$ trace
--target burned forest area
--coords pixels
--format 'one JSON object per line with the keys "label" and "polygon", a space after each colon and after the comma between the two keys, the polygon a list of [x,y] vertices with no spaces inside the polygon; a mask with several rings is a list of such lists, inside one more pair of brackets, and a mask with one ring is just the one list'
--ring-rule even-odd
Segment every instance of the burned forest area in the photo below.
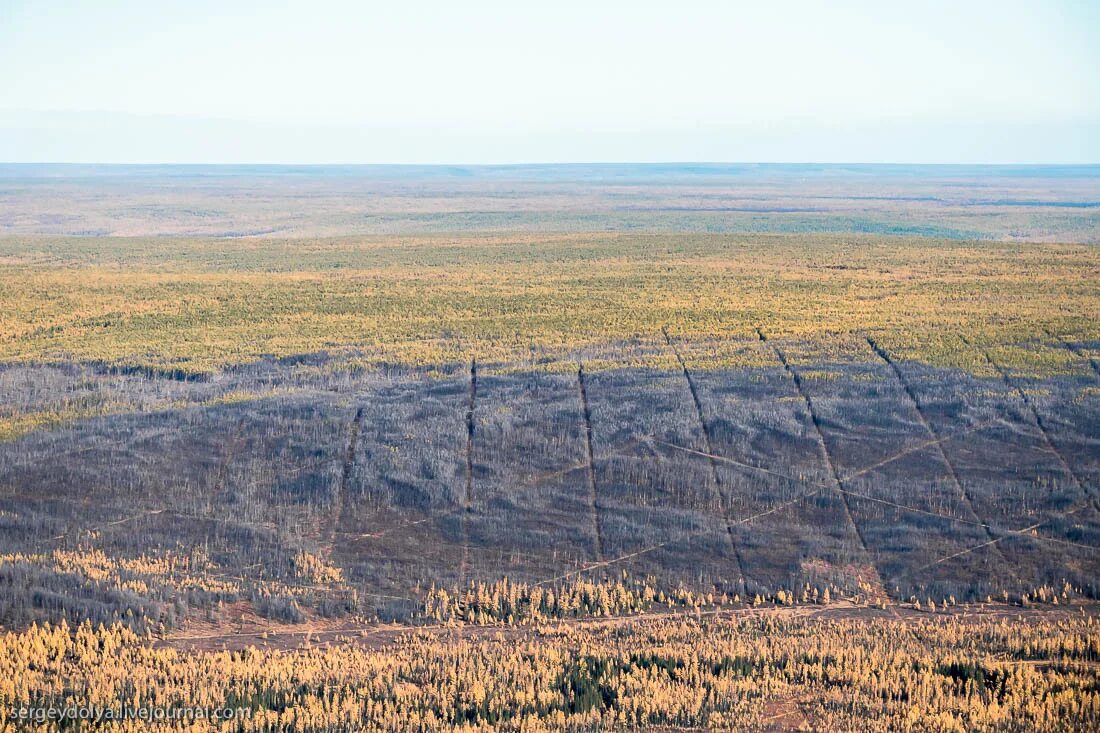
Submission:
{"label": "burned forest area", "polygon": [[633,166],[409,168],[85,168],[0,166],[0,731],[148,730],[146,720],[33,719],[34,710],[234,710],[231,718],[161,720],[155,729],[216,732],[735,730],[772,731],[1071,731],[1100,729],[1100,264],[1094,167],[716,166]]}

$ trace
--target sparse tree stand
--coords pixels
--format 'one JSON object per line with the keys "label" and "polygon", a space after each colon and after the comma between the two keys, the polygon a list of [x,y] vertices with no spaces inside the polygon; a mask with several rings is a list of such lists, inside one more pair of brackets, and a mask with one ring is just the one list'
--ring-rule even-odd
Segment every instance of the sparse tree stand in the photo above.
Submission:
{"label": "sparse tree stand", "polygon": [[[80,704],[247,709],[250,713],[233,721],[168,724],[164,730],[331,731],[354,729],[490,730],[615,729],[636,727],[765,729],[781,714],[791,714],[809,729],[890,731],[908,728],[1006,731],[1095,729],[1100,723],[1100,639],[1094,615],[1064,614],[1058,617],[936,614],[905,619],[840,617],[825,622],[784,613],[767,616],[756,612],[741,619],[702,619],[695,614],[548,624],[506,634],[489,628],[458,636],[444,626],[398,636],[381,648],[353,643],[311,643],[308,637],[295,649],[265,648],[275,636],[255,637],[258,645],[231,652],[151,650],[148,641],[123,625],[33,625],[22,633],[0,635],[0,699],[5,704],[3,730],[19,730],[11,711]],[[35,727],[45,732],[68,729],[55,720]],[[135,721],[119,730],[141,730]]]}

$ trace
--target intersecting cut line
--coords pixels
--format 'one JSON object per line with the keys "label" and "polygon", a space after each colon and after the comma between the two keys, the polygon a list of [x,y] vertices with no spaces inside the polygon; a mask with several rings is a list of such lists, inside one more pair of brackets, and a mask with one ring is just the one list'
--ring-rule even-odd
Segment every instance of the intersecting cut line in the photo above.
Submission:
{"label": "intersecting cut line", "polygon": [[[1039,430],[1048,450],[1057,458],[1063,470],[1069,477],[1075,486],[1093,505],[1100,512],[1100,502],[1097,498],[1080,479],[1072,467],[1055,445],[1041,416],[1031,399],[1021,387],[1011,379],[1006,369],[996,362],[986,349],[980,349],[981,353],[986,360],[999,374],[1007,386],[1014,391],[1028,409],[1036,426]],[[960,340],[969,347],[974,345],[963,336],[959,336]]]}
{"label": "intersecting cut line", "polygon": [[[840,480],[846,481],[875,469],[895,458],[880,462],[873,466],[869,466],[841,478],[834,468],[833,473],[838,485],[834,486],[822,485],[810,491],[788,501],[783,502],[752,516],[733,521],[733,524],[743,524],[779,511],[789,506],[821,493],[824,489],[839,490],[842,496],[849,494],[865,500],[892,504],[902,509],[913,511],[922,511],[914,507],[907,507],[871,497],[863,496],[839,487]],[[965,554],[976,551],[988,545],[995,545],[1006,538],[1023,535],[1027,535],[1042,526],[1060,517],[1067,517],[1084,509],[1087,505],[1081,505],[1068,511],[1055,514],[1021,529],[1008,531],[1005,535],[939,559],[920,568],[912,568],[905,571],[900,577],[910,573],[922,571]],[[1030,409],[1037,425],[1052,453],[1056,455],[1062,464],[1066,467],[1067,473],[1082,489],[1085,494],[1090,494],[1084,490],[1084,486],[1065,460],[1052,443],[1037,411],[1027,395],[1020,387],[1012,382],[1005,371],[990,357],[988,353],[982,354],[1000,374],[1008,386],[1015,389],[1021,398]],[[539,582],[540,585],[564,578],[610,565],[624,560],[651,552],[677,541],[673,539],[650,547],[644,548],[620,557],[609,559],[570,573],[555,578]],[[582,394],[582,401],[584,405],[585,424],[588,447],[588,459],[587,466],[594,483],[594,475],[592,451],[592,435],[590,417],[587,404],[587,398],[584,392],[584,385],[583,368],[578,364],[578,380]],[[208,521],[217,521],[217,517],[212,517],[181,512],[165,509],[158,509],[143,512],[133,516],[110,522],[98,528],[94,527],[90,531],[131,521],[143,516],[155,515],[164,513],[175,516],[191,517]],[[1030,535],[1034,538],[1045,541],[1057,542],[1094,550],[1100,549],[1094,547],[1055,538]],[[745,464],[738,464],[730,459],[721,459],[736,465],[742,465],[756,470],[760,470],[795,481],[805,481],[769,470]],[[933,514],[933,516],[943,516],[943,518],[966,522],[966,520]],[[413,522],[411,525],[429,521],[439,516]],[[1082,356],[1081,352],[1075,349],[1067,343],[1067,348]],[[758,331],[761,342],[766,340],[762,332]],[[594,517],[595,525],[599,525],[598,512]],[[969,522],[989,528],[987,524],[979,522]],[[238,435],[231,444],[239,438],[241,426],[238,426]],[[1090,363],[1095,370],[1097,364],[1090,359]],[[947,436],[936,442],[940,442],[955,436]],[[52,539],[64,539],[64,534]],[[922,449],[933,442],[931,442],[916,449]],[[683,450],[691,450],[676,446],[671,446]],[[51,501],[67,501],[63,499],[54,499]],[[690,534],[701,534],[699,531]],[[963,338],[964,343],[970,343]],[[708,451],[712,456],[714,451]],[[602,546],[602,539],[598,539],[600,543]],[[467,499],[469,496],[469,491],[467,491]],[[218,482],[224,479],[224,475]],[[467,547],[469,543],[464,543]]]}
{"label": "intersecting cut line", "polygon": [[[696,417],[701,429],[707,454],[714,454],[713,442],[709,427],[706,421],[696,385],[683,357],[669,335],[667,328],[663,326],[661,330],[668,345],[675,355],[679,363],[694,405]],[[725,526],[727,539],[737,565],[738,572],[742,578],[747,576],[739,545],[736,540],[732,526],[726,521]],[[725,498],[725,492],[716,461],[712,457],[710,464],[713,479],[719,499]]]}
{"label": "intersecting cut line", "polygon": [[[792,476],[784,473],[742,462],[719,455],[711,455],[683,446],[654,439],[655,442],[673,449],[718,460],[748,470],[756,471],[795,482],[832,490],[863,500],[953,522],[988,528],[993,527],[977,518],[971,519],[936,512],[884,499],[848,489],[834,487],[830,484]],[[895,461],[913,452],[925,449],[929,445],[925,443],[920,446],[907,449],[892,456],[888,461]],[[975,427],[940,439],[941,443],[947,440],[956,438],[974,431]],[[860,475],[871,469],[860,469],[855,475]],[[1091,549],[1100,549],[1087,545],[1078,545]],[[875,465],[883,465],[883,461]]]}
{"label": "intersecting cut line", "polygon": [[[924,408],[913,387],[903,374],[900,367],[886,349],[871,337],[867,335],[866,340],[871,349],[889,366],[912,403],[920,422],[930,438],[936,439],[938,434],[925,414]],[[948,474],[958,493],[962,498],[969,512],[983,529],[988,540],[995,539],[990,525],[981,521],[969,492],[963,485],[952,462],[944,449],[942,442],[937,441],[935,445],[941,460],[947,468]],[[1001,560],[1019,582],[1020,579],[1012,564],[1003,553],[999,544],[995,543],[992,546]]]}
{"label": "intersecting cut line", "polygon": [[[711,533],[710,529],[685,533],[672,539],[653,545],[613,558],[592,564],[583,568],[540,581],[533,585],[540,586],[555,582],[615,564],[659,550],[672,544],[693,537]],[[735,526],[745,524],[775,513],[824,491],[828,487],[817,487],[810,491],[750,516],[732,521]]]}
{"label": "intersecting cut line", "polygon": [[[889,580],[893,582],[914,573],[921,572],[930,568],[976,551],[988,546],[997,544],[1011,537],[1024,536],[1036,539],[1067,543],[1066,541],[1030,534],[1040,527],[1056,519],[1066,518],[1088,507],[1090,503],[1086,502],[1066,512],[1059,512],[1048,516],[1042,520],[1017,530],[1013,530],[982,543],[948,555],[918,568],[911,568],[903,571]],[[1100,550],[1100,548],[1074,543],[1068,543],[1081,548]]]}
{"label": "intersecting cut line", "polygon": [[344,503],[350,484],[351,477],[354,466],[357,445],[364,413],[364,407],[359,406],[349,426],[347,443],[341,468],[341,474],[332,503],[330,520],[328,524],[327,538],[330,543],[338,527],[342,525]]}
{"label": "intersecting cut line", "polygon": [[[807,479],[787,475],[767,468],[741,462],[722,456],[714,456],[719,460],[744,468],[780,477],[800,484],[814,486],[811,490],[750,516],[732,520],[733,525],[743,525],[773,514],[817,495],[826,490],[854,493],[823,482],[813,482]],[[678,537],[572,571],[540,581],[535,585],[544,585],[619,563],[653,552],[679,541],[708,533],[703,530],[683,534]],[[923,450],[928,444],[923,444],[900,452],[871,466],[865,467],[847,475],[845,480],[861,475],[890,462],[895,461],[917,450]],[[941,442],[957,438],[983,429],[996,421],[988,421],[939,438]],[[1001,536],[997,542],[1014,535],[1028,532],[1031,528],[1025,528]],[[671,447],[691,453],[701,453],[693,449],[666,443]],[[1064,543],[1059,539],[1033,535],[1034,539]],[[985,547],[987,542],[954,555],[965,554]],[[937,515],[946,520],[967,522],[959,518],[946,515]],[[1078,545],[1085,549],[1100,551],[1100,547],[1088,545]],[[885,500],[858,495],[863,498],[881,502]],[[1061,516],[1067,516],[1085,507],[1079,507]],[[904,505],[895,504],[896,508],[914,510]],[[1058,517],[1047,517],[1041,524]],[[904,576],[895,576],[891,581]],[[653,437],[654,442],[662,443]]]}
{"label": "intersecting cut line", "polygon": [[595,557],[597,562],[602,560],[604,555],[604,540],[599,509],[598,492],[594,464],[593,433],[586,381],[583,365],[578,362],[577,377],[578,390],[583,414],[587,456],[587,473],[589,488],[589,507],[593,528]]}
{"label": "intersecting cut line", "polygon": [[475,412],[477,392],[477,363],[475,357],[471,362],[469,374],[469,396],[466,417],[465,476],[465,486],[461,519],[462,543],[462,550],[459,577],[459,588],[465,587],[469,571],[469,516],[472,510],[473,476],[473,446],[475,426]]}
{"label": "intersecting cut line", "polygon": [[[816,433],[821,454],[828,468],[837,489],[843,488],[843,483],[830,452],[825,437],[816,409],[808,392],[805,388],[797,371],[792,367],[783,351],[777,346],[769,342],[761,328],[756,326],[756,331],[760,341],[771,347],[787,374],[791,377],[797,391],[802,398],[810,415],[812,425]],[[855,521],[847,495],[841,491],[840,495],[845,514],[854,532],[865,555],[870,556],[870,552],[859,524]]]}

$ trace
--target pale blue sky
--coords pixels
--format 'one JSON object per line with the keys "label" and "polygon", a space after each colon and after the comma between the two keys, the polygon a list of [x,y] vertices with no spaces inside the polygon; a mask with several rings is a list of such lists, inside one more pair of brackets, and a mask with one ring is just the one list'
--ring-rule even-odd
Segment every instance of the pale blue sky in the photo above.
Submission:
{"label": "pale blue sky", "polygon": [[1069,2],[675,2],[355,2],[312,0],[308,2],[0,0],[0,160],[103,162],[555,162],[563,161],[1100,162],[1100,0]]}

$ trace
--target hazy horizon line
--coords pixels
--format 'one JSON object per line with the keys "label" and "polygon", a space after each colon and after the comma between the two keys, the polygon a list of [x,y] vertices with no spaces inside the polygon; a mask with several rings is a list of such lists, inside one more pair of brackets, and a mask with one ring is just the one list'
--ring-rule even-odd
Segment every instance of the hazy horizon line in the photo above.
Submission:
{"label": "hazy horizon line", "polygon": [[186,168],[346,168],[432,169],[453,168],[506,169],[539,168],[602,167],[706,168],[724,169],[760,167],[775,168],[943,168],[947,169],[974,168],[1000,169],[1021,168],[1100,169],[1100,162],[1017,161],[1011,162],[927,162],[846,160],[842,161],[812,160],[784,161],[778,160],[630,160],[596,159],[590,160],[552,161],[537,160],[514,162],[444,161],[430,162],[353,162],[331,161],[320,162],[276,161],[175,161],[171,160],[138,162],[105,160],[101,161],[47,160],[32,161],[0,160],[0,168],[62,167],[73,168],[152,168],[163,167]]}

